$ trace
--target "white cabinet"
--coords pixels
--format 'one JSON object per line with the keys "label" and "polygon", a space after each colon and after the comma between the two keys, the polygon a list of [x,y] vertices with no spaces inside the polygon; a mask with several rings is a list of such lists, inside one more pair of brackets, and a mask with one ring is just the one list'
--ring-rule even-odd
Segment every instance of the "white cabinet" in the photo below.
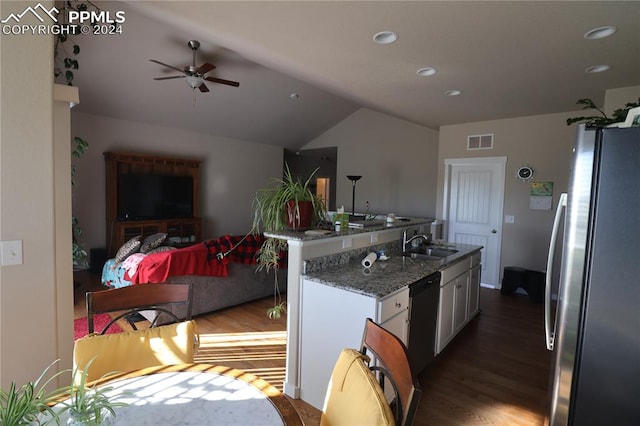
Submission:
{"label": "white cabinet", "polygon": [[470,273],[469,285],[468,320],[472,319],[479,311],[479,294],[481,279],[481,274],[480,253],[476,253],[472,258],[472,265]]}
{"label": "white cabinet", "polygon": [[436,354],[440,352],[453,337],[454,312],[455,280],[453,280],[441,286],[440,293],[439,307],[438,312],[436,342]]}
{"label": "white cabinet", "polygon": [[404,288],[378,301],[376,317],[371,317],[377,321],[381,326],[394,334],[402,340],[406,346],[408,338],[408,324],[409,320],[408,316],[409,296],[409,292],[408,288]]}
{"label": "white cabinet", "polygon": [[454,314],[453,335],[457,334],[466,324],[468,320],[468,300],[469,278],[469,272],[467,271],[455,279],[452,283],[454,286],[454,296],[453,303]]}
{"label": "white cabinet", "polygon": [[371,318],[396,335],[406,344],[407,340],[409,292],[408,287],[403,288],[380,299],[345,290],[308,279],[302,279],[302,286],[300,354],[300,398],[321,410],[332,369],[341,350],[345,348],[360,349],[366,318]]}
{"label": "white cabinet", "polygon": [[442,274],[437,325],[436,346],[436,354],[440,353],[453,338],[468,322],[478,311],[480,273],[479,252],[454,264],[442,270]]}

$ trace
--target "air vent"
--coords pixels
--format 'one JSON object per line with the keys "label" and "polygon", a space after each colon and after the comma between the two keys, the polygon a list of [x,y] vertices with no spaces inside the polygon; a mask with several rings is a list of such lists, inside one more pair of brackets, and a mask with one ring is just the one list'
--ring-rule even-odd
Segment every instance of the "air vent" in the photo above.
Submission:
{"label": "air vent", "polygon": [[468,150],[478,150],[493,149],[494,134],[484,134],[480,135],[472,135],[468,136],[467,147]]}

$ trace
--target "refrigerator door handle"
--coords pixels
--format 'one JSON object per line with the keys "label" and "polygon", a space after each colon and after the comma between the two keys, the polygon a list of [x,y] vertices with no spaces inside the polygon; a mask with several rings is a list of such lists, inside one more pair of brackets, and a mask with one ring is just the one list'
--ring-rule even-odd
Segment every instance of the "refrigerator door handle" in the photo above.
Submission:
{"label": "refrigerator door handle", "polygon": [[546,346],[549,351],[552,351],[554,347],[554,331],[552,331],[552,320],[551,303],[552,289],[553,261],[555,253],[556,242],[558,231],[560,226],[563,209],[565,209],[567,204],[567,193],[562,193],[559,200],[558,205],[556,209],[552,231],[548,254],[546,274],[545,285],[545,338]]}

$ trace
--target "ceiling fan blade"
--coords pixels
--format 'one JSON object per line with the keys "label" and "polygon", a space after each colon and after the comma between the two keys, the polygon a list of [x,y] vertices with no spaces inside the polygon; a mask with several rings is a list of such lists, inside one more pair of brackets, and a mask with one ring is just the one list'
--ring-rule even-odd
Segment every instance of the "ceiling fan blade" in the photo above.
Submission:
{"label": "ceiling fan blade", "polygon": [[184,70],[167,64],[161,62],[156,60],[150,59],[150,61],[163,66],[176,70],[182,73],[184,72]]}
{"label": "ceiling fan blade", "polygon": [[218,83],[232,86],[237,87],[239,86],[239,82],[232,81],[218,78],[214,77],[205,77],[205,80]]}
{"label": "ceiling fan blade", "polygon": [[216,68],[216,66],[210,63],[204,63],[199,67],[197,68],[197,72],[202,75],[203,75],[212,70]]}
{"label": "ceiling fan blade", "polygon": [[203,83],[199,86],[199,90],[204,93],[205,92],[209,92],[209,90],[207,86]]}
{"label": "ceiling fan blade", "polygon": [[183,76],[174,76],[164,77],[154,78],[154,80],[166,80],[170,79],[185,78],[185,75],[181,75]]}

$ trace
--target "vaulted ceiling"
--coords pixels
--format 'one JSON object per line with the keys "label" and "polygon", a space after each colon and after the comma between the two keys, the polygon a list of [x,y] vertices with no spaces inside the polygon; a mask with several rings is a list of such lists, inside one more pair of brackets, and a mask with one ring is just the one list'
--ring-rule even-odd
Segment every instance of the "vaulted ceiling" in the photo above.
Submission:
{"label": "vaulted ceiling", "polygon": [[[102,10],[126,11],[121,34],[78,36],[80,68],[73,83],[80,88],[81,100],[79,111],[297,149],[348,116],[362,106],[434,129],[451,124],[577,110],[576,99],[588,97],[602,105],[606,89],[640,85],[640,1],[555,1],[255,1],[140,1],[96,2]],[[189,88],[182,79],[156,81],[154,77],[176,76],[177,72],[149,61],[153,59],[181,68],[192,63],[192,52],[186,44],[192,38],[201,42],[196,64],[211,62],[218,67],[206,75],[241,82],[238,88],[208,82],[208,94]],[[583,36],[590,29],[608,25],[617,26],[617,33],[605,39],[589,40]],[[374,44],[373,34],[387,30],[397,32],[398,40],[390,45]],[[588,74],[584,69],[603,64],[611,66],[607,72]],[[425,77],[415,74],[420,67],[435,67],[436,74]],[[444,96],[447,90],[460,90],[460,96]]]}

